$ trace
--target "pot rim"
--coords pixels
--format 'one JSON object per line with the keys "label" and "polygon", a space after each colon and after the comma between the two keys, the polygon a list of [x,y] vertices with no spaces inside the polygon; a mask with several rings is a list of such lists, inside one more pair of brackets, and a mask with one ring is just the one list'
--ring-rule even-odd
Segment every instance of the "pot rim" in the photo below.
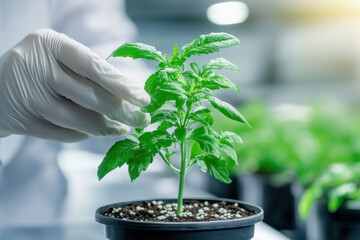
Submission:
{"label": "pot rim", "polygon": [[140,229],[155,230],[159,230],[161,229],[170,231],[187,230],[202,230],[225,229],[247,227],[252,225],[263,220],[263,210],[258,206],[245,202],[237,200],[232,199],[220,198],[184,198],[184,200],[196,200],[213,202],[224,201],[231,203],[238,203],[242,207],[248,210],[257,212],[254,215],[237,219],[221,220],[211,221],[189,222],[165,222],[145,221],[125,220],[113,218],[105,216],[101,213],[105,212],[109,207],[118,207],[134,203],[139,203],[145,201],[161,201],[173,203],[173,202],[177,203],[177,199],[166,198],[164,199],[152,199],[132,201],[121,202],[112,204],[108,204],[101,207],[96,210],[95,216],[95,220],[100,223],[113,226],[125,228]]}

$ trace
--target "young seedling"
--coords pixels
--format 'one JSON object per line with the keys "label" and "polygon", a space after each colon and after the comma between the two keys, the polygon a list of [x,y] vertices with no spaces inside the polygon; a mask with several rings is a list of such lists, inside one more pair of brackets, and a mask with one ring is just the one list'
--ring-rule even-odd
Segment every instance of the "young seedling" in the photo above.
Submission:
{"label": "young seedling", "polygon": [[[114,51],[109,57],[130,57],[134,59],[141,58],[160,62],[155,71],[147,80],[144,88],[151,98],[151,103],[142,110],[151,114],[151,124],[158,124],[156,131],[144,131],[144,129],[136,129],[136,133],[130,135],[135,139],[127,139],[116,142],[109,150],[98,169],[98,175],[99,181],[112,170],[127,164],[131,182],[139,177],[140,173],[146,170],[157,153],[170,168],[170,169],[179,175],[179,184],[177,206],[177,215],[181,214],[182,208],[183,194],[185,175],[196,163],[204,173],[208,171],[213,177],[225,183],[231,182],[227,168],[228,161],[232,161],[237,165],[237,156],[233,147],[233,143],[241,143],[242,139],[233,132],[217,132],[212,129],[213,117],[211,110],[207,107],[208,103],[227,117],[231,119],[249,125],[244,117],[231,105],[215,97],[210,91],[225,88],[231,88],[239,92],[238,88],[234,83],[224,76],[214,73],[213,70],[227,69],[239,71],[238,67],[224,58],[213,59],[201,67],[195,62],[190,63],[191,70],[185,70],[184,64],[190,56],[217,52],[222,48],[226,48],[241,43],[236,37],[226,33],[212,33],[207,35],[202,35],[180,49],[175,44],[172,56],[164,55],[152,46],[140,43],[125,43]],[[178,147],[180,150],[181,162],[180,169],[173,165],[172,157]],[[187,149],[192,149],[188,154]]]}

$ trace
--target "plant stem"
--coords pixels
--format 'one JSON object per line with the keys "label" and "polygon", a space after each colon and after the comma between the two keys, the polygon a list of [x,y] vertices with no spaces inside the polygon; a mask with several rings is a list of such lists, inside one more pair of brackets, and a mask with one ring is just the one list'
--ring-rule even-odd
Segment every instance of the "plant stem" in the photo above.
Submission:
{"label": "plant stem", "polygon": [[181,141],[181,164],[179,180],[178,201],[177,199],[177,215],[180,215],[182,211],[183,195],[184,184],[186,169],[186,152],[185,145],[184,141]]}
{"label": "plant stem", "polygon": [[[185,141],[181,141],[180,143],[181,153],[181,164],[179,178],[178,201],[177,199],[177,215],[180,215],[182,212],[183,196],[183,192],[186,172],[186,146]],[[183,120],[182,125],[186,130],[187,128],[186,127],[188,123],[188,118],[190,113],[192,109],[193,104],[191,103],[187,109],[187,111]]]}
{"label": "plant stem", "polygon": [[170,162],[163,154],[160,150],[159,153],[159,154],[163,160],[175,173],[179,174],[180,172],[180,170],[173,166]]}

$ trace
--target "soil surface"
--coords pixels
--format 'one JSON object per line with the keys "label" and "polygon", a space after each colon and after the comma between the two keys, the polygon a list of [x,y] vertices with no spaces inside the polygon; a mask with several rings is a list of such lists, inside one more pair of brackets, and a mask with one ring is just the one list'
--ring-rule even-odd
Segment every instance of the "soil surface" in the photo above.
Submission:
{"label": "soil surface", "polygon": [[169,203],[161,201],[157,201],[141,202],[142,203],[128,205],[121,208],[109,208],[107,212],[103,213],[106,216],[126,220],[161,222],[189,222],[208,221],[221,220],[238,219],[256,214],[256,212],[246,210],[246,209],[239,207],[237,203],[230,203],[222,201],[220,202],[213,202],[193,200],[184,200],[183,205],[183,210],[181,215],[176,215],[177,203]]}

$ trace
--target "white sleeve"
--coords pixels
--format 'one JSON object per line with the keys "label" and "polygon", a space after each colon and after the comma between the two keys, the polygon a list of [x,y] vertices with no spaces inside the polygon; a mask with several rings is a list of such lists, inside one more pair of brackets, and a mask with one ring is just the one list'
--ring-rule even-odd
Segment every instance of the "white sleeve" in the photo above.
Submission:
{"label": "white sleeve", "polygon": [[0,168],[2,168],[7,165],[16,154],[18,152],[21,150],[21,146],[24,140],[24,136],[18,135],[9,135],[9,136],[1,138],[0,139]]}

